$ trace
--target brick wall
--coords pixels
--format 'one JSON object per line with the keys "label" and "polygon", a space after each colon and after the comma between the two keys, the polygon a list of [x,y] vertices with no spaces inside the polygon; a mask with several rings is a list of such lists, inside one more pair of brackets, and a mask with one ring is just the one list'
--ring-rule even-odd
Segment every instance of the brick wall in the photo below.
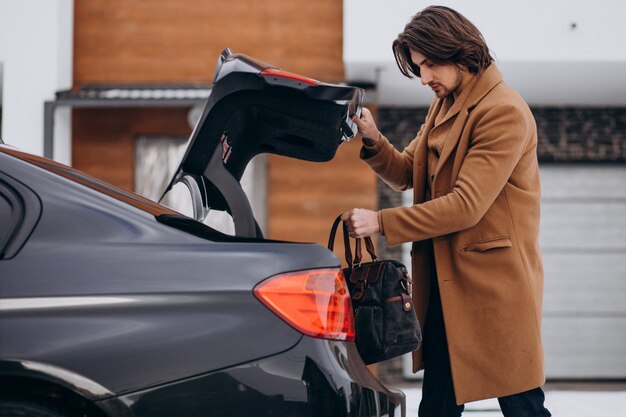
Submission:
{"label": "brick wall", "polygon": [[[538,156],[540,161],[579,162],[626,162],[626,107],[588,108],[556,107],[537,107],[532,109],[538,127]],[[379,128],[398,147],[406,146],[413,138],[426,117],[427,108],[401,108],[388,107],[379,109]]]}
{"label": "brick wall", "polygon": [[618,108],[536,108],[532,109],[537,122],[539,143],[538,150],[539,161],[574,162],[626,162],[626,108],[620,107]]}

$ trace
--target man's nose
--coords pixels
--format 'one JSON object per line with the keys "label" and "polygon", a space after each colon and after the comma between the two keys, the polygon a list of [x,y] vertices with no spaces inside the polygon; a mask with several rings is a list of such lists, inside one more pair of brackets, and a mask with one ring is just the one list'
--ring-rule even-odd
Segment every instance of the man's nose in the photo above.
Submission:
{"label": "man's nose", "polygon": [[433,79],[432,74],[430,71],[426,70],[422,70],[420,71],[421,79],[421,83],[424,85],[426,85],[430,83]]}

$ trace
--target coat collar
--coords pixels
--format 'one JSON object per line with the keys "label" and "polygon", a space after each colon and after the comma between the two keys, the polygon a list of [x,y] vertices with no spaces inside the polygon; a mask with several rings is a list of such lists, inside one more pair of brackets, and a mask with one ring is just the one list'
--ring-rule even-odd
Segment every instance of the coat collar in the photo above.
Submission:
{"label": "coat collar", "polygon": [[[502,75],[494,63],[492,63],[474,78],[461,94],[456,98],[454,103],[444,118],[437,126],[444,124],[450,119],[455,116],[464,108],[471,109],[477,105],[483,97],[487,94],[497,85],[502,81]],[[444,99],[439,99],[437,105],[441,107]]]}
{"label": "coat collar", "polygon": [[478,78],[476,83],[470,92],[466,101],[466,108],[474,108],[491,90],[503,81],[502,75],[495,63],[491,63],[483,72],[479,74]]}

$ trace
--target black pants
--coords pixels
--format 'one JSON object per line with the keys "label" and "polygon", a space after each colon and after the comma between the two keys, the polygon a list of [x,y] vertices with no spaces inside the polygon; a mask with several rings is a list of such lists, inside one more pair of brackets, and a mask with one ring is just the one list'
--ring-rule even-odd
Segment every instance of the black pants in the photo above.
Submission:
{"label": "black pants", "polygon": [[[426,320],[424,326],[423,345],[424,375],[422,387],[422,397],[418,413],[419,417],[460,417],[464,409],[464,405],[457,405],[452,382],[448,348],[445,330],[440,297],[436,276],[431,281],[431,293]],[[552,415],[544,406],[544,395],[543,390],[539,387],[532,390],[509,396],[498,398],[502,412],[505,417],[548,417]]]}

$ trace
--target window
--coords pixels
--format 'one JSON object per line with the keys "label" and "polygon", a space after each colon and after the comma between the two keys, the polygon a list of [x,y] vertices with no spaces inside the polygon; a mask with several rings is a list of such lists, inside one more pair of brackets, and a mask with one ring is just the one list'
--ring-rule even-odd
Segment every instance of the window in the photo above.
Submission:
{"label": "window", "polygon": [[38,221],[41,210],[41,206],[38,198],[32,191],[20,183],[11,178],[7,177],[0,173],[0,259],[7,259],[15,256],[25,243]]}
{"label": "window", "polygon": [[[136,140],[135,147],[135,192],[151,200],[158,202],[163,191],[176,171],[187,147],[187,139],[172,137],[141,137]],[[248,165],[241,180],[241,185],[251,204],[259,225],[263,230],[265,222],[265,199],[266,195],[265,178],[265,160],[263,155],[258,155]],[[192,199],[189,189],[183,183],[177,183],[164,197],[160,203],[189,217],[194,218]],[[203,223],[227,235],[235,235],[235,227],[232,217],[226,212],[218,210],[210,210]]]}
{"label": "window", "polygon": [[13,213],[13,209],[10,198],[6,195],[0,189],[0,253],[2,252],[6,242],[8,242],[13,226],[11,220]]}
{"label": "window", "polygon": [[[154,201],[159,201],[161,195],[177,168],[185,151],[186,139],[174,137],[139,137],[135,143],[135,193]],[[168,193],[160,203],[191,217],[190,213],[191,207],[190,202],[185,201],[185,197],[176,193]]]}

